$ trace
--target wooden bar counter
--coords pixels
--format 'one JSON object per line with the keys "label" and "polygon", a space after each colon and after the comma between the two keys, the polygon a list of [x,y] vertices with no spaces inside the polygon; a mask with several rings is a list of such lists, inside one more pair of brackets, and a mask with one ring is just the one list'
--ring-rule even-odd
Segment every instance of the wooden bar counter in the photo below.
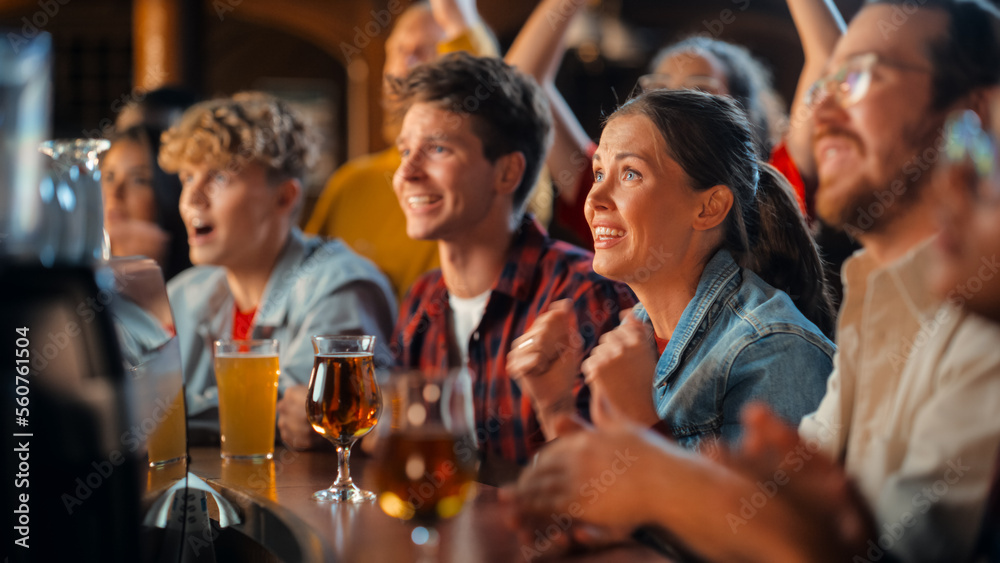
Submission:
{"label": "wooden bar counter", "polygon": [[[206,481],[235,506],[243,521],[234,528],[285,561],[404,562],[418,560],[418,551],[410,539],[411,526],[384,514],[376,504],[340,505],[316,502],[311,498],[314,492],[329,486],[337,475],[337,460],[334,452],[298,452],[278,447],[272,462],[260,463],[222,461],[217,448],[193,447],[190,451],[191,460],[190,471]],[[457,517],[440,524],[440,560],[459,563],[535,561],[623,562],[668,561],[651,549],[634,544],[582,554],[558,556],[546,552],[544,539],[524,549],[514,533],[504,525],[495,487],[477,483],[476,496]],[[369,459],[358,454],[351,462],[352,477],[359,486],[370,490]]]}

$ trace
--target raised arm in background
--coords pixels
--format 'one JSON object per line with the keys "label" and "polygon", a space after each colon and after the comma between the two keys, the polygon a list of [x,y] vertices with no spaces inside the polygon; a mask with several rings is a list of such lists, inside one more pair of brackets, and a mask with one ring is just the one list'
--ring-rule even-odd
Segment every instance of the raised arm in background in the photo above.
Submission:
{"label": "raised arm in background", "polygon": [[820,77],[836,43],[847,27],[833,0],[786,0],[803,47],[805,59],[790,110],[789,128],[786,135],[786,144],[789,154],[807,185],[816,185],[816,167],[811,147],[812,123],[809,110],[804,103],[806,93],[814,82]]}
{"label": "raised arm in background", "polygon": [[553,113],[554,137],[546,162],[560,198],[571,205],[576,199],[576,190],[583,174],[590,174],[591,162],[588,149],[593,143],[553,83],[565,50],[564,37],[573,18],[586,2],[582,0],[543,0],[535,9],[520,31],[505,57],[506,62],[534,78],[545,90]]}

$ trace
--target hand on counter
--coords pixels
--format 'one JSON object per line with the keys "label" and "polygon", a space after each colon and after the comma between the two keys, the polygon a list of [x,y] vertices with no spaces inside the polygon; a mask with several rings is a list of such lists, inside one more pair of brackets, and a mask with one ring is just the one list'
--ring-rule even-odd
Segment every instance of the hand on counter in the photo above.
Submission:
{"label": "hand on counter", "polygon": [[308,387],[304,385],[295,385],[287,388],[283,396],[277,403],[277,423],[281,438],[284,444],[293,450],[304,450],[317,448],[326,443],[323,437],[313,430],[307,418],[306,411],[306,402],[308,391]]}

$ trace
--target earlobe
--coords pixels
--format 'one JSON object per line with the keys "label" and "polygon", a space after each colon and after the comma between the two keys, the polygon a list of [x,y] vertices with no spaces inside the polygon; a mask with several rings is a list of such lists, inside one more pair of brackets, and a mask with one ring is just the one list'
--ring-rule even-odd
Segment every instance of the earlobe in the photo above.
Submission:
{"label": "earlobe", "polygon": [[293,178],[283,181],[278,187],[278,197],[277,201],[279,209],[293,208],[298,200],[301,192],[301,186],[299,180]]}
{"label": "earlobe", "polygon": [[503,193],[513,193],[520,184],[524,174],[526,166],[526,159],[522,152],[519,151],[498,157],[497,164],[498,179],[497,184],[498,190]]}
{"label": "earlobe", "polygon": [[723,223],[727,216],[734,202],[732,193],[728,186],[722,185],[716,185],[703,192],[702,204],[699,212],[695,220],[694,227],[697,230],[709,230]]}

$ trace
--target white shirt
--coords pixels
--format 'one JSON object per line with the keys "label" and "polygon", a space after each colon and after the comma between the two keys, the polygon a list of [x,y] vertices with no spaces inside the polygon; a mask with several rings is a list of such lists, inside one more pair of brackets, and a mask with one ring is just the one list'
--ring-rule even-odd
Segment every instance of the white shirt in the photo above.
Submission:
{"label": "white shirt", "polygon": [[844,264],[845,299],[838,322],[838,350],[826,394],[816,412],[804,418],[799,431],[805,440],[817,440],[822,451],[841,461],[875,514],[878,537],[872,539],[882,549],[888,549],[905,562],[967,560],[978,534],[1000,440],[1000,327],[951,304],[941,304],[927,287],[928,271],[935,265],[929,240],[895,263],[879,269],[870,255],[860,252]]}
{"label": "white shirt", "polygon": [[472,298],[462,298],[454,296],[449,291],[449,302],[451,314],[453,344],[460,354],[462,367],[467,366],[469,358],[469,342],[473,332],[477,329],[484,314],[486,305],[491,292],[487,291]]}

